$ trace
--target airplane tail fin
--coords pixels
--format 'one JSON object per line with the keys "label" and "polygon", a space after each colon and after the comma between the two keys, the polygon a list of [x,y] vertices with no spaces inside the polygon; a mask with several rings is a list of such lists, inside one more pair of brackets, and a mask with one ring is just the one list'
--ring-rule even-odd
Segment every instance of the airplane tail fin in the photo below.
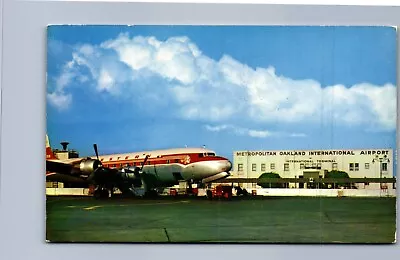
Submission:
{"label": "airplane tail fin", "polygon": [[58,159],[53,152],[50,145],[49,139],[47,133],[46,135],[46,160],[49,159]]}

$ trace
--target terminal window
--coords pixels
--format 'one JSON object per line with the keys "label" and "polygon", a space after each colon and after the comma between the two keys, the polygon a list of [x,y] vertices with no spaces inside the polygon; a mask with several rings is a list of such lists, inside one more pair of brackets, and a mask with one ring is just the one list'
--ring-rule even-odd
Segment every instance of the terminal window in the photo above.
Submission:
{"label": "terminal window", "polygon": [[349,163],[349,169],[350,171],[354,171],[354,163]]}
{"label": "terminal window", "polygon": [[261,165],[261,171],[265,171],[266,169],[266,167],[264,163],[262,164]]}
{"label": "terminal window", "polygon": [[382,163],[382,171],[387,171],[387,163]]}
{"label": "terminal window", "polygon": [[275,169],[275,163],[271,163],[270,165],[270,169],[273,170]]}
{"label": "terminal window", "polygon": [[304,163],[300,163],[300,169],[305,169],[305,164]]}
{"label": "terminal window", "polygon": [[369,169],[369,165],[370,167],[369,163],[365,163],[365,169]]}
{"label": "terminal window", "polygon": [[359,171],[359,163],[355,163],[355,171]]}
{"label": "terminal window", "polygon": [[333,162],[335,163],[332,163],[332,170],[337,170],[337,163]]}
{"label": "terminal window", "polygon": [[312,168],[314,169],[318,166],[317,165],[314,161],[312,164]]}
{"label": "terminal window", "polygon": [[284,171],[289,171],[289,165],[290,164],[286,163],[284,165]]}
{"label": "terminal window", "polygon": [[243,164],[238,164],[238,171],[243,171]]}
{"label": "terminal window", "polygon": [[252,171],[256,171],[256,164],[252,164]]}

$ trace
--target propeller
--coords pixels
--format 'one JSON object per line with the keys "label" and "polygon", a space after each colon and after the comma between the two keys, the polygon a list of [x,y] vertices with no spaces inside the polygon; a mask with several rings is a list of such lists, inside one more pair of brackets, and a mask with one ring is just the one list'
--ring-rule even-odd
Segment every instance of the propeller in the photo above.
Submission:
{"label": "propeller", "polygon": [[[106,168],[100,163],[99,167],[90,174],[87,179],[88,181],[93,182],[99,181],[101,182],[111,179],[109,178],[113,179],[113,177],[119,176],[118,173],[129,172],[133,172],[135,176],[137,179],[141,179],[140,173],[142,172],[145,165],[147,161],[150,156],[146,154],[146,156],[141,166],[142,167],[135,167],[133,171],[132,171],[127,168],[123,168],[119,170]],[[93,146],[96,156],[99,161],[99,156],[97,144],[93,144]]]}
{"label": "propeller", "polygon": [[98,160],[99,160],[98,149],[97,148],[97,144],[93,144],[94,149],[97,159]]}
{"label": "propeller", "polygon": [[149,154],[148,156],[147,154],[141,167],[142,168],[136,167],[134,170],[135,177],[139,178],[140,176],[140,171],[141,173],[146,163],[148,158],[149,158]]}
{"label": "propeller", "polygon": [[145,164],[146,164],[147,160],[149,157],[149,155],[146,155],[146,156],[143,163],[141,168],[140,171],[142,171]]}
{"label": "propeller", "polygon": [[99,167],[92,172],[88,177],[87,180],[89,181],[93,181],[94,177],[100,172],[105,170],[102,164],[99,159],[98,148],[96,143],[94,144],[93,145],[94,151],[96,155],[97,159],[100,163]]}

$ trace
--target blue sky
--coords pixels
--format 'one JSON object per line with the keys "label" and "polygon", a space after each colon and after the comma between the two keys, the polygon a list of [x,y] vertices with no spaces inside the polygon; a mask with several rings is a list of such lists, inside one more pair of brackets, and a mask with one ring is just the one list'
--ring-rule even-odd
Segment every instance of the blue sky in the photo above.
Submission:
{"label": "blue sky", "polygon": [[47,99],[47,131],[53,147],[60,147],[59,142],[66,139],[71,143],[70,147],[78,150],[82,156],[93,154],[92,144],[97,142],[101,153],[114,153],[188,146],[199,147],[203,145],[230,159],[234,150],[395,148],[396,104],[396,30],[390,27],[322,27],[248,26],[49,26],[48,30]]}

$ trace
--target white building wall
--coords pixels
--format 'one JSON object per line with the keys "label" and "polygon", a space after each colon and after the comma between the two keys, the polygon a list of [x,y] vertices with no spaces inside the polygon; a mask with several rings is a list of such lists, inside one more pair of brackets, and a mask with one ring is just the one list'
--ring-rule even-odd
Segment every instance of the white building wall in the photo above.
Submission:
{"label": "white building wall", "polygon": [[[361,150],[299,150],[247,151],[235,151],[233,155],[233,177],[246,178],[258,178],[263,172],[273,172],[277,173],[283,178],[296,178],[302,175],[308,169],[301,169],[301,166],[307,167],[320,166],[322,170],[330,171],[334,169],[347,172],[351,178],[380,178],[380,163],[377,157],[382,159],[382,164],[386,163],[386,169],[383,164],[382,177],[393,178],[393,166],[394,162],[392,149],[363,149]],[[265,166],[265,170],[261,168],[263,163]]]}
{"label": "white building wall", "polygon": [[55,156],[60,160],[65,160],[69,159],[69,155],[68,151],[57,151],[59,152],[55,152]]}

